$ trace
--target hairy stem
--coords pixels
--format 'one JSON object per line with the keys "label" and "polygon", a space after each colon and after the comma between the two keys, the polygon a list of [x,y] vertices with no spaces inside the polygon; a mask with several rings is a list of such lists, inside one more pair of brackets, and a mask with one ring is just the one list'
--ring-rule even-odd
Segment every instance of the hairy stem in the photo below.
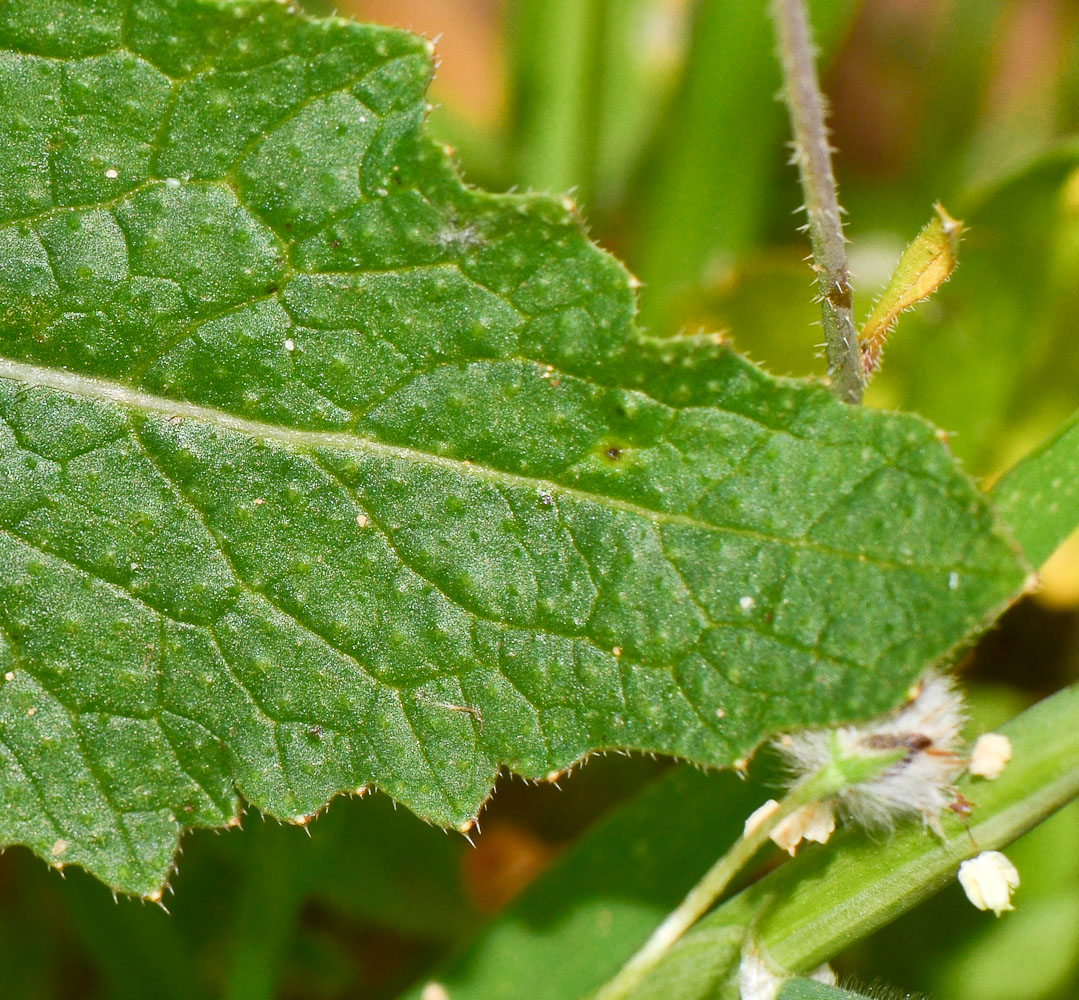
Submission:
{"label": "hairy stem", "polygon": [[819,89],[803,0],[773,0],[772,9],[784,82],[784,98],[791,116],[794,151],[792,161],[798,165],[804,196],[815,271],[817,275],[825,336],[828,372],[836,396],[847,403],[861,402],[864,381],[853,314],[853,306],[840,209],[831,161],[831,150],[824,118],[824,100]]}

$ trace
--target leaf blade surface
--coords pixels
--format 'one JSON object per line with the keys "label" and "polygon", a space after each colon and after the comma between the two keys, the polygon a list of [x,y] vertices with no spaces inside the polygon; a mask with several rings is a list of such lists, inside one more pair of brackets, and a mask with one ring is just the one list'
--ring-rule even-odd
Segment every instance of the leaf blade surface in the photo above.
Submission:
{"label": "leaf blade surface", "polygon": [[419,38],[339,20],[308,20],[276,4],[100,0],[69,20],[65,3],[6,4],[0,22],[3,132],[18,148],[0,162],[0,593],[0,782],[7,804],[0,835],[59,863],[79,863],[125,891],[151,893],[165,876],[181,829],[230,822],[243,798],[276,817],[306,818],[337,792],[375,784],[425,817],[450,826],[469,822],[502,766],[541,777],[600,747],[638,748],[729,766],[773,731],[873,713],[889,706],[920,671],[982,627],[1019,587],[1023,567],[983,499],[920,419],[841,408],[820,386],[769,378],[712,337],[653,340],[634,328],[632,280],[556,198],[490,195],[465,187],[421,129],[431,53]]}

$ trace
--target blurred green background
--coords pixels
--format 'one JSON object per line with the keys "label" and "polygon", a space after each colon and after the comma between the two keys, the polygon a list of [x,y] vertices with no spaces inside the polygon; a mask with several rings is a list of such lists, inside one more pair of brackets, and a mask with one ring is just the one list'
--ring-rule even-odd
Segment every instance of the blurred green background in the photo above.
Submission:
{"label": "blurred green background", "polygon": [[[725,775],[674,774],[664,761],[599,757],[554,787],[503,780],[473,848],[459,836],[432,829],[383,799],[341,800],[306,831],[247,814],[242,830],[188,836],[166,912],[123,899],[74,870],[63,880],[19,848],[0,857],[0,995],[21,998],[389,998],[415,987],[518,895],[516,914],[547,905],[531,879],[586,863],[645,924],[673,902],[733,836],[720,815],[766,795]],[[431,127],[455,152],[467,180],[492,189],[529,188],[571,192],[597,241],[623,258],[642,281],[640,322],[657,333],[727,328],[739,349],[775,373],[822,373],[806,247],[792,212],[802,200],[786,156],[786,125],[764,0],[340,0],[341,13],[441,36]],[[828,92],[860,314],[865,315],[903,247],[929,218],[935,199],[970,225],[957,273],[935,298],[902,320],[866,405],[918,411],[951,433],[951,446],[972,474],[988,483],[1079,404],[1079,5],[1071,0],[816,0],[810,3]],[[956,886],[842,956],[840,968],[943,1000],[1072,1000],[1079,995],[1079,805],[1073,805],[1009,850],[1024,878],[1014,912],[998,921],[969,907]],[[1014,608],[964,663],[978,723],[987,728],[1079,676],[1079,538],[1073,537],[1045,568],[1043,591]],[[626,841],[580,842],[590,826],[663,781],[683,789],[685,811],[668,828],[639,831],[633,849],[647,854],[658,841],[679,843],[679,869],[626,878]]]}

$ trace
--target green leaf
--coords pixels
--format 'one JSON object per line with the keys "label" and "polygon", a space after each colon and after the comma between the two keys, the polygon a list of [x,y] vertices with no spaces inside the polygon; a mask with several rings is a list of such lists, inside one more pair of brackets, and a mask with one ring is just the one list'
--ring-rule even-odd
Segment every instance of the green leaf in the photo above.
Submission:
{"label": "green leaf", "polygon": [[1079,524],[1079,411],[1007,472],[993,487],[992,496],[1005,521],[1009,525],[1027,557],[1035,566],[1044,562],[1056,548]]}
{"label": "green leaf", "polygon": [[778,1000],[868,1000],[864,994],[856,993],[846,989],[806,979],[793,979],[786,982],[780,991]]}
{"label": "green leaf", "polygon": [[310,20],[275,2],[27,0],[0,6],[0,608],[0,836],[59,864],[78,863],[125,892],[156,893],[184,828],[233,822],[242,797],[269,814],[303,821],[337,792],[375,784],[421,815],[446,826],[470,823],[502,765],[532,778],[553,773],[598,747],[638,748],[729,766],[774,731],[876,713],[897,701],[914,676],[983,627],[1018,589],[1026,570],[984,500],[921,419],[842,408],[821,386],[767,377],[713,336],[655,341],[634,329],[631,278],[587,240],[578,219],[555,198],[490,195],[463,187],[441,149],[421,134],[431,53],[420,38],[339,20]]}

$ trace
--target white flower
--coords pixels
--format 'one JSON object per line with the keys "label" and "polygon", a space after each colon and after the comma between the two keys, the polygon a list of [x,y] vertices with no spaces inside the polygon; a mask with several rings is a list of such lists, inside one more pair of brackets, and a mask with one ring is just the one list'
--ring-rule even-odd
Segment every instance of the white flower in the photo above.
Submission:
{"label": "white flower", "polygon": [[1012,755],[1012,746],[1007,736],[995,733],[985,733],[978,738],[973,749],[969,764],[970,774],[992,780],[1001,774]]}
{"label": "white flower", "polygon": [[801,807],[777,825],[770,834],[771,839],[793,857],[802,839],[809,840],[822,844],[827,842],[835,828],[835,816],[829,802],[817,802]]}
{"label": "white flower", "polygon": [[998,918],[1003,911],[1015,909],[1011,903],[1011,892],[1020,885],[1019,875],[1015,867],[1005,855],[996,851],[987,851],[961,863],[958,872],[958,879],[970,901],[979,909],[993,911]]}
{"label": "white flower", "polygon": [[948,677],[931,676],[913,688],[910,699],[897,710],[865,724],[791,734],[777,741],[777,749],[786,759],[796,778],[817,772],[839,760],[867,758],[889,751],[905,752],[903,757],[872,778],[849,786],[836,794],[838,805],[857,823],[872,828],[885,828],[907,814],[921,815],[926,822],[940,833],[939,813],[956,799],[952,783],[965,766],[957,751],[964,717],[962,696]]}

